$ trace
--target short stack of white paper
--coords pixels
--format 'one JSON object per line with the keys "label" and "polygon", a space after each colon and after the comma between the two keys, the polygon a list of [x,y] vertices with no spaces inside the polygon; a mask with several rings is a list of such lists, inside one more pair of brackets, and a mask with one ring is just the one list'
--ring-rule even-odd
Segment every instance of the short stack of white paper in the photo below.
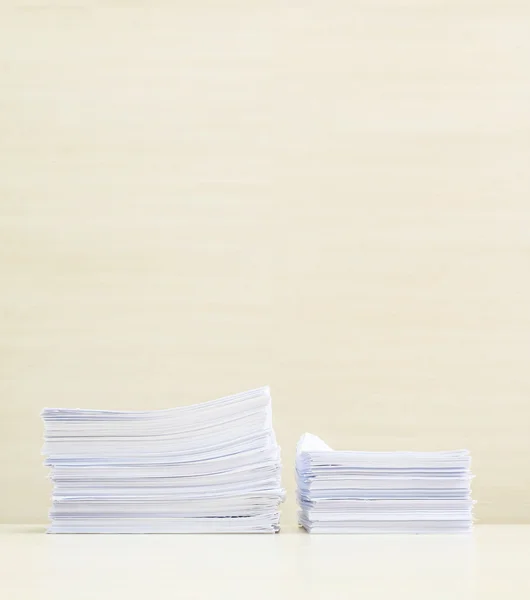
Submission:
{"label": "short stack of white paper", "polygon": [[124,533],[251,532],[262,533],[279,531],[279,505],[285,496],[281,484],[281,460],[273,429],[270,390],[266,387],[201,404],[159,411],[110,411],[45,408],[42,413],[45,426],[45,442],[43,450],[54,486],[49,533]]}
{"label": "short stack of white paper", "polygon": [[468,533],[472,527],[472,514],[470,456],[467,450],[443,452],[380,452],[334,451],[316,436],[307,433],[298,441],[296,463],[299,511],[299,524],[311,533]]}

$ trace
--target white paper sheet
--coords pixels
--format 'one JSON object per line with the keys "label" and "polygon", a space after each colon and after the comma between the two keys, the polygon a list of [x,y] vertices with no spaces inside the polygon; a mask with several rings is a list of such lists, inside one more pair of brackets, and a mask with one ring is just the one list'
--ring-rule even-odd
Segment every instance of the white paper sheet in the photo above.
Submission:
{"label": "white paper sheet", "polygon": [[470,453],[465,450],[433,452],[383,452],[335,451],[317,436],[305,433],[298,443],[296,460],[297,500],[300,507],[299,524],[311,533],[455,533],[470,532],[473,523],[471,492]]}
{"label": "white paper sheet", "polygon": [[54,487],[50,514],[50,533],[236,532],[275,532],[279,530],[279,505],[283,500],[280,452],[273,430],[270,391],[265,387],[202,404],[158,411],[105,411],[74,409],[44,409],[45,441],[43,450]]}

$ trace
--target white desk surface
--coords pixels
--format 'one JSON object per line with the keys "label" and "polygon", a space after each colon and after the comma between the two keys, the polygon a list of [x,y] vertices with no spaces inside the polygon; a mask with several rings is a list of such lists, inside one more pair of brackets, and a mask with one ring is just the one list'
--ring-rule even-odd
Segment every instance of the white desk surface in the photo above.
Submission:
{"label": "white desk surface", "polygon": [[0,598],[7,600],[29,599],[36,600],[102,600],[108,598],[146,599],[169,598],[223,598],[256,600],[263,598],[346,599],[399,598],[433,600],[508,598],[512,600],[530,598],[530,526],[483,525],[476,527],[473,536],[311,536],[294,530],[275,535],[43,535],[44,528],[36,526],[0,526]]}

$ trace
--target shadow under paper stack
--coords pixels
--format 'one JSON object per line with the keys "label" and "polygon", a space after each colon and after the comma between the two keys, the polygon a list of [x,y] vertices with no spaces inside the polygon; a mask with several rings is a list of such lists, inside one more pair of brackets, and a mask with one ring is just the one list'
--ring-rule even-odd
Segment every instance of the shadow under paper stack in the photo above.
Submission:
{"label": "shadow under paper stack", "polygon": [[160,411],[110,411],[45,408],[42,413],[45,426],[45,442],[43,450],[54,486],[49,533],[221,533],[238,532],[273,533],[279,531],[279,505],[285,496],[281,485],[281,460],[273,429],[270,390],[265,387],[201,404]]}

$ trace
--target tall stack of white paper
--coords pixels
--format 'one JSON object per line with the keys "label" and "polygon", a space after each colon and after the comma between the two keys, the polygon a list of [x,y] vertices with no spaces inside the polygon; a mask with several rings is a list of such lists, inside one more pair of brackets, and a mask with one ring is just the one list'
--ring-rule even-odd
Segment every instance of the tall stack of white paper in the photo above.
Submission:
{"label": "tall stack of white paper", "polygon": [[334,451],[319,438],[307,433],[298,442],[296,460],[299,512],[299,524],[311,533],[462,533],[472,531],[472,514],[470,456],[467,450],[444,452],[378,452]]}
{"label": "tall stack of white paper", "polygon": [[44,409],[42,415],[45,426],[45,442],[43,451],[54,484],[49,533],[250,532],[279,532],[279,505],[282,500],[280,451],[273,432],[270,390],[265,387],[201,404],[159,411],[108,411],[73,409]]}

